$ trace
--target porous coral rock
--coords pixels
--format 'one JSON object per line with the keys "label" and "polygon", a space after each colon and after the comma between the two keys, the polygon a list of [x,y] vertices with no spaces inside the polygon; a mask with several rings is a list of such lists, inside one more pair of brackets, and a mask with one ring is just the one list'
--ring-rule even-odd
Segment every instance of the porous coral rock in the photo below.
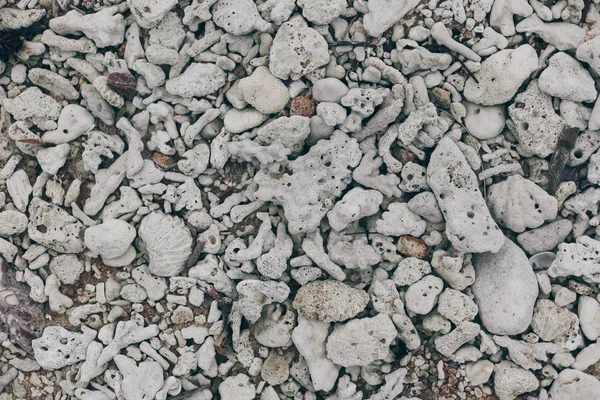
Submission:
{"label": "porous coral rock", "polygon": [[540,90],[554,97],[575,102],[589,102],[594,101],[597,97],[598,93],[595,88],[593,79],[588,71],[576,60],[564,52],[559,52],[551,57],[548,61],[548,67],[540,74],[539,81],[539,86]]}
{"label": "porous coral rock", "polygon": [[395,124],[391,126],[380,140],[378,145],[379,153],[383,158],[388,168],[392,172],[397,173],[401,171],[403,167],[402,163],[398,160],[394,158],[390,152],[390,148],[393,142],[397,140],[405,147],[410,145],[417,136],[419,131],[425,124],[429,124],[435,122],[437,115],[435,107],[432,102],[427,104],[410,113],[407,119],[401,124]]}
{"label": "porous coral rock", "polygon": [[544,299],[537,300],[537,302],[533,311],[533,318],[531,322],[531,330],[543,340],[549,342],[551,341],[555,343],[562,349],[570,351],[574,350],[584,343],[579,330],[579,321],[576,314],[571,312],[565,308],[557,306],[552,300]]}
{"label": "porous coral rock", "polygon": [[395,270],[392,278],[395,284],[399,286],[409,286],[415,283],[426,275],[431,273],[431,266],[427,261],[418,259],[414,257],[409,257],[401,260]]}
{"label": "porous coral rock", "polygon": [[261,318],[253,325],[253,334],[256,340],[262,345],[273,348],[281,347],[286,348],[292,345],[292,331],[295,327],[296,323],[296,314],[288,302],[286,305],[276,304],[271,304],[263,307]]}
{"label": "porous coral rock", "polygon": [[258,141],[268,145],[274,143],[279,142],[294,152],[299,150],[310,133],[309,118],[297,115],[293,115],[289,117],[280,117],[260,127],[256,132]]}
{"label": "porous coral rock", "polygon": [[23,169],[19,169],[12,174],[6,181],[6,190],[10,196],[16,208],[21,212],[25,212],[29,203],[29,199],[33,191],[33,189],[29,181],[27,174]]}
{"label": "porous coral rock", "polygon": [[239,297],[239,306],[240,310],[246,319],[251,323],[255,323],[261,316],[263,307],[274,302],[281,303],[285,301],[290,293],[290,288],[284,282],[266,281],[248,279],[239,283],[236,287]]}
{"label": "porous coral rock", "polygon": [[[388,92],[382,90],[358,88],[351,88],[341,99],[341,103],[343,106],[351,108],[351,110],[357,113],[363,117],[367,117],[373,114],[376,107],[382,104]],[[326,101],[325,99],[320,101]]]}
{"label": "porous coral rock", "polygon": [[345,194],[343,198],[335,204],[332,210],[327,213],[328,221],[331,227],[337,231],[342,231],[350,224],[364,217],[375,214],[379,209],[379,207],[383,200],[383,195],[375,190],[367,190],[360,188],[353,188]]}
{"label": "porous coral rock", "polygon": [[48,298],[48,303],[51,311],[61,314],[65,313],[67,309],[71,308],[74,303],[68,296],[64,295],[60,292],[60,282],[56,275],[52,274],[46,278],[44,293]]}
{"label": "porous coral rock", "polygon": [[269,163],[286,161],[291,151],[280,143],[276,142],[266,146],[263,146],[249,139],[238,140],[227,143],[227,149],[231,157],[243,160],[249,163],[256,159],[262,165],[271,164]]}
{"label": "porous coral rock", "polygon": [[513,19],[515,15],[526,17],[530,16],[534,10],[525,0],[501,0],[499,1],[494,1],[491,9],[490,20],[490,25],[499,30],[501,34],[508,37],[515,34],[515,27]]}
{"label": "porous coral rock", "polygon": [[164,382],[163,371],[159,363],[152,360],[147,360],[142,362],[137,365],[136,361],[129,357],[120,354],[115,356],[114,361],[122,375],[122,395],[125,400],[143,400],[153,398],[162,387]]}
{"label": "porous coral rock", "polygon": [[83,235],[84,225],[78,220],[61,208],[55,205],[46,202],[37,197],[32,199],[28,211],[30,217],[28,227],[28,234],[32,240],[44,246],[61,253],[78,253],[84,250]]}
{"label": "porous coral rock", "polygon": [[327,42],[316,30],[309,28],[305,20],[300,17],[296,17],[282,24],[277,33],[273,41],[270,51],[270,55],[269,68],[274,76],[281,79],[298,79],[304,75],[329,62],[329,55]]}
{"label": "porous coral rock", "polygon": [[306,318],[327,322],[339,322],[347,320],[354,317],[364,310],[369,300],[367,293],[362,290],[353,288],[341,282],[334,280],[321,280],[306,284],[299,289],[294,300],[293,305],[296,310]]}
{"label": "porous coral rock", "polygon": [[364,271],[368,271],[373,266],[377,264],[382,260],[381,256],[368,242],[366,235],[360,236],[357,235],[353,238],[332,233],[329,237],[327,249],[329,257],[333,262],[352,270],[356,269]]}
{"label": "porous coral rock", "polygon": [[565,126],[565,122],[562,118],[558,116],[554,110],[551,97],[540,90],[538,80],[532,80],[529,84],[525,92],[521,93],[516,96],[515,102],[508,107],[508,112],[511,118],[507,125],[515,135],[519,143],[517,149],[522,156],[529,157],[535,155],[543,158],[553,153],[559,137]]}
{"label": "porous coral rock", "polygon": [[26,215],[18,211],[14,210],[7,210],[0,213],[0,236],[6,237],[24,232],[27,229],[28,219]]}
{"label": "porous coral rock", "polygon": [[379,174],[379,169],[383,163],[383,158],[377,156],[377,152],[374,150],[369,150],[364,154],[360,163],[356,169],[353,172],[352,176],[355,181],[366,187],[374,189],[388,197],[393,196],[399,197],[403,194],[398,187],[400,179],[396,174],[389,173],[387,174]]}
{"label": "porous coral rock", "polygon": [[242,92],[246,102],[251,105],[259,111],[266,114],[272,114],[281,111],[286,105],[290,98],[289,90],[280,80],[273,76],[267,67],[259,67],[254,70],[251,76],[242,79],[239,83],[239,88]]}
{"label": "porous coral rock", "polygon": [[435,195],[431,192],[422,192],[417,194],[411,199],[407,203],[409,209],[426,220],[433,223],[440,223],[444,221],[444,217],[437,203]]}
{"label": "porous coral rock", "polygon": [[78,92],[69,80],[52,71],[40,68],[33,68],[29,70],[28,75],[29,80],[34,84],[56,95],[69,100],[76,100],[79,96]]}
{"label": "porous coral rock", "polygon": [[47,11],[43,9],[31,9],[11,8],[7,7],[0,10],[0,29],[7,31],[16,30],[29,27],[43,18]]}
{"label": "porous coral rock", "polygon": [[561,400],[565,400],[575,398],[597,398],[600,394],[600,382],[595,376],[573,369],[567,368],[560,372],[550,388],[549,393],[552,399]]}
{"label": "porous coral rock", "polygon": [[335,279],[342,281],[346,279],[346,274],[339,265],[333,262],[324,249],[322,237],[318,231],[317,231],[304,238],[302,242],[302,249],[309,258],[314,261],[316,265]]}
{"label": "porous coral rock", "polygon": [[475,323],[467,321],[463,321],[453,330],[449,333],[445,335],[437,337],[434,342],[437,351],[447,357],[449,357],[457,351],[463,345],[476,337],[480,331],[479,325]]}
{"label": "porous coral rock", "polygon": [[556,258],[548,270],[548,275],[552,277],[563,277],[570,276],[581,277],[586,281],[592,283],[596,283],[600,282],[600,263],[598,263],[596,252],[600,252],[600,242],[587,236],[581,236],[577,238],[575,243],[563,243],[558,245],[558,251],[556,254]]}
{"label": "porous coral rock", "polygon": [[382,218],[376,221],[375,226],[378,233],[386,235],[396,236],[409,235],[419,237],[425,232],[426,224],[420,217],[409,209],[407,203],[393,203],[388,206],[388,210],[382,214]]}
{"label": "porous coral rock", "polygon": [[96,331],[86,327],[82,327],[82,333],[77,333],[71,332],[60,326],[50,326],[44,329],[44,334],[38,339],[32,341],[35,358],[39,365],[48,369],[59,369],[65,366],[73,364],[85,359],[87,347],[96,337]]}
{"label": "porous coral rock", "polygon": [[391,57],[392,61],[399,63],[402,74],[408,75],[416,71],[423,70],[437,71],[446,69],[452,63],[452,58],[449,54],[443,53],[433,53],[423,47],[418,47],[414,49],[405,49],[401,51],[394,49],[391,53]]}
{"label": "porous coral rock", "polygon": [[71,285],[76,284],[84,270],[83,262],[74,254],[61,254],[63,255],[58,255],[52,258],[49,265],[50,271],[64,284]]}
{"label": "porous coral rock", "polygon": [[600,305],[597,300],[589,296],[580,296],[579,298],[577,312],[582,332],[590,340],[596,340],[600,335]]}
{"label": "porous coral rock", "polygon": [[[258,199],[265,201],[271,201],[283,206],[288,223],[290,233],[295,234],[300,232],[309,233],[315,230],[324,216],[334,205],[334,201],[350,181],[351,172],[349,168],[357,167],[361,157],[357,142],[340,131],[335,131],[330,140],[322,140],[310,149],[308,153],[288,163],[286,168],[291,173],[282,173],[272,172],[267,169],[262,169],[253,177],[259,187],[255,194]],[[312,185],[316,180],[320,185]]]}
{"label": "porous coral rock", "polygon": [[58,102],[51,97],[42,93],[40,89],[36,87],[30,87],[13,99],[5,99],[3,103],[9,113],[17,120],[24,120],[32,123],[36,125],[41,125],[45,123],[49,120],[55,120],[59,117],[62,107]]}
{"label": "porous coral rock", "polygon": [[522,45],[515,49],[510,49],[499,51],[483,61],[481,64],[481,69],[474,74],[478,82],[471,77],[466,81],[463,94],[467,100],[473,103],[489,106],[504,103],[508,101],[514,96],[521,85],[530,75],[537,68],[538,60],[537,54],[534,48],[528,45]]}
{"label": "porous coral rock", "polygon": [[501,133],[505,125],[505,109],[504,105],[486,106],[465,101],[463,103],[466,109],[466,115],[464,119],[465,126],[470,134],[479,139],[491,139]]}
{"label": "porous coral rock", "polygon": [[244,374],[239,374],[234,376],[230,376],[219,385],[219,393],[222,400],[251,400],[255,398],[255,389],[248,376]]}
{"label": "porous coral rock", "polygon": [[573,229],[573,223],[567,219],[558,219],[538,228],[524,232],[517,236],[517,242],[528,254],[532,255],[546,251],[550,251],[563,242]]}
{"label": "porous coral rock", "polygon": [[327,25],[332,22],[335,18],[339,17],[346,8],[347,4],[346,0],[299,0],[298,4],[302,9],[303,16],[308,20],[318,25]]}
{"label": "porous coral rock", "polygon": [[365,366],[376,360],[386,358],[389,353],[389,347],[396,336],[397,332],[391,319],[387,315],[379,314],[373,318],[354,319],[344,324],[337,324],[327,341],[327,357],[336,364],[344,367],[357,366]]}
{"label": "porous coral rock", "polygon": [[504,238],[502,233],[492,218],[480,192],[477,178],[457,145],[450,138],[445,137],[439,143],[431,157],[427,170],[428,183],[436,196],[438,204],[446,220],[446,234],[456,249],[464,252],[481,253],[489,251],[496,252],[501,248]]}
{"label": "porous coral rock", "polygon": [[405,303],[408,310],[414,313],[424,315],[428,314],[436,304],[438,296],[443,291],[443,281],[437,277],[432,275],[428,275],[408,287],[405,296]]}
{"label": "porous coral rock", "polygon": [[556,22],[544,23],[540,17],[534,13],[527,18],[521,21],[516,27],[516,31],[521,33],[523,32],[534,33],[547,43],[556,47],[560,51],[570,50],[578,48],[585,40],[585,30],[575,24],[564,22]]}
{"label": "porous coral rock", "polygon": [[215,64],[207,63],[191,63],[182,74],[174,78],[168,80],[165,85],[166,91],[173,95],[184,97],[202,97],[214,92],[226,84],[226,74],[220,67]]}
{"label": "porous coral rock", "polygon": [[489,188],[487,202],[491,213],[495,220],[502,226],[519,233],[524,231],[528,228],[536,228],[540,226],[547,220],[551,220],[556,217],[558,210],[558,206],[556,198],[550,195],[533,182],[519,175],[512,175],[504,181],[494,184]]}
{"label": "porous coral rock", "polygon": [[526,369],[538,370],[542,368],[542,364],[537,361],[547,362],[548,358],[547,353],[553,354],[558,351],[558,347],[551,343],[546,343],[542,342],[538,343],[531,343],[511,339],[507,336],[493,336],[494,341],[500,346],[507,348],[512,361],[518,365]]}
{"label": "porous coral rock", "polygon": [[235,283],[228,277],[223,269],[223,263],[220,259],[213,255],[209,255],[194,266],[188,271],[188,276],[208,283],[212,284],[217,291],[223,293],[228,296],[234,295],[235,291]]}
{"label": "porous coral rock", "polygon": [[36,157],[40,166],[44,172],[50,175],[56,175],[59,171],[65,164],[68,156],[70,152],[70,146],[65,143],[63,144],[49,148],[42,148],[37,152]]}
{"label": "porous coral rock", "polygon": [[159,24],[171,9],[177,4],[177,0],[127,0],[127,4],[139,26],[145,29],[149,29]]}
{"label": "porous coral rock", "polygon": [[457,290],[447,288],[439,295],[437,311],[443,316],[458,326],[462,321],[472,321],[478,313],[478,308],[474,301],[468,296]]}
{"label": "porous coral rock", "polygon": [[251,0],[219,0],[212,6],[212,18],[216,25],[222,28],[226,31],[234,35],[244,35],[256,30],[261,31],[265,31],[270,28],[270,24],[263,19],[258,12],[256,4]]}
{"label": "porous coral rock", "polygon": [[517,366],[513,363],[509,361],[502,361],[494,366],[494,382],[495,392],[500,400],[510,400],[522,394],[533,391],[539,387],[539,381],[533,373]]}
{"label": "porous coral rock", "polygon": [[599,74],[600,74],[600,60],[598,56],[600,55],[600,35],[593,38],[584,42],[577,47],[576,56],[578,60],[588,63],[592,70]]}

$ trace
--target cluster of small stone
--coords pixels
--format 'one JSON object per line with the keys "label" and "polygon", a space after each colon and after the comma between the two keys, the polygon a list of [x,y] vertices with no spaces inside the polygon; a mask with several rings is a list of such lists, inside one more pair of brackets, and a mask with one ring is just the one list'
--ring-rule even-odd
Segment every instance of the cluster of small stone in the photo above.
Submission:
{"label": "cluster of small stone", "polygon": [[[0,47],[7,60],[0,67],[0,400],[34,399],[55,400],[251,400],[370,400],[491,399],[563,400],[600,398],[600,97],[600,2],[562,0],[549,4],[534,0],[111,0],[0,0]],[[580,131],[571,141],[564,132]]]}

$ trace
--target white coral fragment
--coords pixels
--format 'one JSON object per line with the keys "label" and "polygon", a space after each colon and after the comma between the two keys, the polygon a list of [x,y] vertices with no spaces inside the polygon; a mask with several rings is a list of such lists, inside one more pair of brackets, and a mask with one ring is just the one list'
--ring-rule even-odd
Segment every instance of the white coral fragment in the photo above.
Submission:
{"label": "white coral fragment", "polygon": [[382,218],[376,221],[376,231],[381,234],[393,236],[411,235],[412,236],[419,237],[425,232],[426,222],[424,221],[416,214],[409,209],[407,203],[393,203],[388,206],[388,210],[382,214]]}
{"label": "white coral fragment", "polygon": [[379,207],[383,200],[382,194],[375,190],[367,190],[360,188],[353,188],[345,194],[343,198],[335,204],[332,210],[327,213],[328,220],[331,227],[337,231],[342,231],[350,224],[363,218],[375,214],[379,209]]}
{"label": "white coral fragment", "polygon": [[88,345],[93,341],[96,336],[96,331],[84,326],[81,333],[77,333],[71,332],[60,326],[50,326],[45,329],[41,338],[32,341],[35,357],[38,364],[44,368],[51,369],[59,369],[65,366],[73,364],[86,358],[86,350]]}
{"label": "white coral fragment", "polygon": [[548,274],[552,277],[561,277],[572,276],[581,277],[586,281],[592,283],[600,283],[600,266],[597,255],[600,250],[600,242],[587,236],[581,236],[577,238],[575,243],[565,243],[559,244],[555,260],[548,270]]}
{"label": "white coral fragment", "polygon": [[267,169],[262,169],[255,175],[254,180],[260,185],[255,195],[259,200],[270,201],[282,205],[289,223],[288,228],[291,234],[302,232],[309,233],[315,230],[323,217],[333,206],[334,201],[350,181],[351,171],[348,169],[357,166],[361,157],[357,142],[340,131],[336,131],[329,140],[322,140],[312,147],[308,153],[288,163],[287,168],[291,173],[270,173]]}
{"label": "white coral fragment", "polygon": [[143,241],[150,259],[149,270],[154,274],[160,276],[175,276],[183,269],[192,250],[192,238],[189,230],[182,221],[178,217],[169,216],[159,212],[151,213],[142,220],[138,229],[138,234]]}
{"label": "white coral fragment", "polygon": [[487,202],[491,213],[495,220],[501,225],[506,227],[515,232],[521,233],[526,229],[536,228],[542,225],[545,221],[554,219],[557,215],[558,205],[556,198],[550,195],[533,182],[519,175],[511,175],[508,179],[493,185],[489,188]]}
{"label": "white coral fragment", "polygon": [[82,33],[91,40],[93,40],[97,47],[101,48],[121,45],[124,38],[125,30],[125,22],[123,16],[119,11],[118,5],[104,8],[97,13],[82,15],[78,11],[72,10],[60,17],[50,19],[49,27],[55,32],[61,35],[77,34]]}

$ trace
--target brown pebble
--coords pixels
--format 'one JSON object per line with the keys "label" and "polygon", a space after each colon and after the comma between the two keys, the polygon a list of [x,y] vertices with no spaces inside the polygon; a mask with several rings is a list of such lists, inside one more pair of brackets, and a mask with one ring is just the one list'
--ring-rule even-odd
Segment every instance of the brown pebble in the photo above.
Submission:
{"label": "brown pebble", "polygon": [[247,76],[247,74],[245,70],[242,66],[238,66],[234,69],[233,73],[239,78],[243,78]]}
{"label": "brown pebble", "polygon": [[314,101],[306,97],[299,96],[293,99],[291,105],[290,115],[298,115],[308,117],[312,117],[315,112],[315,108]]}
{"label": "brown pebble", "polygon": [[410,162],[414,161],[415,157],[413,153],[407,150],[403,149],[399,147],[392,147],[391,151],[394,158],[398,160],[404,165]]}
{"label": "brown pebble", "polygon": [[444,109],[446,109],[450,107],[452,101],[450,92],[444,89],[436,87],[432,90],[432,94],[434,98],[434,103],[440,107]]}
{"label": "brown pebble", "polygon": [[136,93],[137,80],[134,76],[128,73],[118,72],[112,72],[108,77],[107,84],[109,88],[110,88],[120,95],[126,96],[130,96]]}
{"label": "brown pebble", "polygon": [[165,169],[169,169],[176,165],[177,161],[173,158],[165,155],[161,153],[155,152],[152,157],[152,158],[155,164]]}
{"label": "brown pebble", "polygon": [[401,236],[398,243],[398,249],[401,254],[412,257],[420,258],[424,258],[427,251],[427,247],[423,241],[417,238],[410,236]]}

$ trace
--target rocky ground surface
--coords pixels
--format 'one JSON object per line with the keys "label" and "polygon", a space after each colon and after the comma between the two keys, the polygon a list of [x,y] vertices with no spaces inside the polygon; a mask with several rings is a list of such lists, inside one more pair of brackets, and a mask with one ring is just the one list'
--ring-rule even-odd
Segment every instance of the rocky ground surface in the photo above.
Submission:
{"label": "rocky ground surface", "polygon": [[600,216],[600,1],[590,0],[0,0],[0,399],[172,400],[279,400],[410,400],[459,399],[600,400]]}

